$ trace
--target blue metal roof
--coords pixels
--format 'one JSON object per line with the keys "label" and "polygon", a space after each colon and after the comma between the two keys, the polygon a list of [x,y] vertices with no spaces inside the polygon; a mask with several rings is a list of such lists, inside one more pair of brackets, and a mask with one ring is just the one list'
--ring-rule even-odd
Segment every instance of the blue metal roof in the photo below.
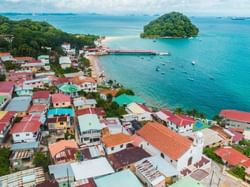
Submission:
{"label": "blue metal roof", "polygon": [[35,149],[39,147],[39,142],[27,142],[29,143],[24,143],[12,144],[11,149],[13,151],[22,150],[31,149]]}
{"label": "blue metal roof", "polygon": [[71,108],[56,108],[52,109],[49,109],[48,114],[49,117],[59,115],[69,115],[70,117],[74,117],[75,113],[74,115],[74,110]]}

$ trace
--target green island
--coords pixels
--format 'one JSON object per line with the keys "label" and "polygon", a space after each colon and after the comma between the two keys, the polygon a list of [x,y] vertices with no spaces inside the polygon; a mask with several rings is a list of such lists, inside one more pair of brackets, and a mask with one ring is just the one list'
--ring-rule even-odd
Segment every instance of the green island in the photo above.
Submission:
{"label": "green island", "polygon": [[93,47],[95,46],[94,42],[98,37],[93,35],[89,35],[71,34],[61,31],[63,30],[58,29],[46,22],[33,21],[29,19],[22,20],[18,21],[11,20],[4,16],[0,16],[0,51],[9,51],[12,55],[17,56],[29,56],[36,57],[42,54],[49,54],[53,53],[59,54],[63,54],[61,46],[62,43],[66,42],[70,43],[72,47],[78,50],[86,46]]}
{"label": "green island", "polygon": [[160,17],[152,21],[144,27],[144,31],[141,35],[142,38],[183,38],[194,37],[198,35],[199,31],[199,29],[193,24],[189,18],[181,13],[177,12],[173,12],[162,15],[161,17]]}

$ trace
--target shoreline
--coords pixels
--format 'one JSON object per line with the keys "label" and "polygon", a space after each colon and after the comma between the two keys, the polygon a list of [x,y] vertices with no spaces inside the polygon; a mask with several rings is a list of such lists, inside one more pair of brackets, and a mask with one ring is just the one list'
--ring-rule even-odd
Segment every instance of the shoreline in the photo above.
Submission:
{"label": "shoreline", "polygon": [[[92,56],[87,56],[85,57],[89,60],[90,64],[91,72],[91,77],[95,78],[97,81],[97,83],[101,83],[105,80],[106,76],[105,77],[104,71],[100,66],[99,62],[100,64],[100,62],[97,56],[91,55]],[[104,75],[104,78],[101,78],[100,75]]]}

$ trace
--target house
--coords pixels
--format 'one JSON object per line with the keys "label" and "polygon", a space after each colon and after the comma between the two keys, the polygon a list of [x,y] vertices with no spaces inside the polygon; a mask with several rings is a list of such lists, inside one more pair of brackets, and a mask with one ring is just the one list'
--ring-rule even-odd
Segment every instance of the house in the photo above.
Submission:
{"label": "house", "polygon": [[70,68],[71,67],[71,63],[72,63],[69,56],[61,56],[59,59],[59,63],[62,69]]}
{"label": "house", "polygon": [[131,169],[133,172],[135,169],[135,163],[144,158],[151,156],[152,155],[148,154],[143,148],[131,146],[127,148],[118,152],[108,155],[109,162],[110,162],[113,167],[116,171],[120,171],[124,169]]}
{"label": "house", "polygon": [[31,97],[29,96],[24,96],[22,97],[16,97],[12,99],[5,109],[5,111],[16,112],[18,117],[22,117],[26,115],[29,109],[31,101]]}
{"label": "house", "polygon": [[32,103],[35,104],[42,104],[49,105],[50,103],[50,95],[49,91],[37,91],[33,93],[32,99]]}
{"label": "house", "polygon": [[32,57],[26,56],[22,57],[14,57],[14,62],[17,64],[22,64],[29,63],[34,61],[36,60]]}
{"label": "house", "polygon": [[49,109],[48,111],[48,115],[47,113],[48,118],[60,116],[68,116],[73,117],[75,116],[74,111],[72,108],[52,108],[54,109]]}
{"label": "house", "polygon": [[98,178],[94,179],[95,183],[96,183],[97,187],[118,187],[116,186],[123,187],[143,187],[143,186],[134,174],[129,170],[125,170],[105,176]]}
{"label": "house", "polygon": [[219,115],[223,118],[222,122],[225,126],[227,128],[241,128],[245,130],[250,130],[250,112],[247,112],[235,110],[222,110]]}
{"label": "house", "polygon": [[[157,156],[153,156],[145,158],[139,161],[135,164],[136,170],[136,174],[137,176],[141,176],[142,179],[140,179],[145,181],[145,183],[150,184],[151,182],[147,178],[151,176],[151,174],[160,172],[162,174],[157,176],[163,176],[164,178],[164,184],[167,185],[171,184],[175,181],[176,181],[179,174],[177,170],[169,163],[161,157],[159,155]],[[145,176],[148,172],[149,176]],[[151,178],[154,179],[154,177]]]}
{"label": "house", "polygon": [[21,171],[16,172],[6,175],[0,177],[0,183],[2,187],[12,187],[17,186],[26,187],[35,186],[45,181],[45,175],[43,169],[44,168],[38,167],[34,168]]}
{"label": "house", "polygon": [[64,42],[61,46],[64,51],[67,51],[71,49],[71,44],[66,42]]}
{"label": "house", "polygon": [[193,164],[201,160],[202,156],[203,145],[204,143],[203,136],[201,133],[197,133],[193,141],[171,130],[163,125],[156,122],[149,122],[141,128],[137,133],[144,141],[140,142],[140,146],[149,153],[154,156],[159,155],[174,166],[179,172],[184,168]]}
{"label": "house", "polygon": [[34,153],[38,150],[39,146],[39,142],[27,142],[29,143],[24,143],[12,144],[11,147],[11,154],[9,160],[10,158],[11,166],[14,168],[19,170],[23,170],[30,167],[31,165]]}
{"label": "house", "polygon": [[71,82],[76,85],[80,87],[79,88],[85,92],[97,92],[97,82],[94,78],[90,77],[82,76],[76,76],[71,79]]}
{"label": "house", "polygon": [[18,86],[15,86],[15,91],[18,96],[32,96],[33,94],[33,87],[29,85],[22,85]]}
{"label": "house", "polygon": [[25,117],[19,122],[14,124],[11,130],[12,139],[14,143],[20,143],[31,142],[35,142],[39,140],[40,136],[40,125],[41,127],[40,116],[38,115],[30,115]]}
{"label": "house", "polygon": [[14,83],[7,81],[0,81],[0,96],[7,96],[7,98],[8,100],[12,98],[12,96],[14,89]]}
{"label": "house", "polygon": [[0,111],[0,143],[4,141],[7,135],[13,124],[15,117],[15,112]]}
{"label": "house", "polygon": [[6,80],[11,82],[18,86],[22,86],[24,81],[28,80],[32,80],[33,78],[33,74],[32,72],[22,71],[18,72],[13,70],[9,72],[8,73],[6,79]]}
{"label": "house", "polygon": [[51,81],[48,77],[44,77],[46,78],[38,78],[30,80],[27,80],[23,82],[23,86],[31,86],[33,88],[44,88],[46,84],[47,85],[50,85]]}
{"label": "house", "polygon": [[133,143],[132,142],[132,140],[131,136],[122,133],[118,133],[120,134],[117,134],[106,136],[102,138],[102,143],[104,147],[105,151],[108,155],[111,154],[118,152],[127,148],[129,144]]}
{"label": "house", "polygon": [[234,144],[238,144],[240,141],[244,139],[244,134],[239,132],[238,131],[233,129],[229,129],[229,131],[233,134],[232,141]]}
{"label": "house", "polygon": [[150,121],[152,120],[151,111],[149,108],[142,104],[132,103],[131,103],[127,105],[125,109],[128,113],[129,114],[124,115],[123,118],[125,118],[126,121],[126,117],[131,118],[133,119],[131,121],[135,120],[140,121]]}
{"label": "house", "polygon": [[68,96],[64,94],[60,93],[55,93],[57,94],[53,94],[51,97],[53,107],[55,108],[70,107],[71,105],[71,100],[70,96]]}
{"label": "house", "polygon": [[7,96],[4,96],[0,95],[0,110],[1,110],[5,107],[8,102],[9,101]]}
{"label": "house", "polygon": [[76,115],[78,116],[88,114],[93,114],[97,115],[99,119],[103,119],[106,114],[103,108],[84,108],[86,109],[81,109],[76,111]]}
{"label": "house", "polygon": [[101,135],[101,131],[103,127],[100,122],[96,114],[87,114],[85,115],[78,116],[79,128],[78,127],[79,134],[79,138],[81,143],[90,144],[99,144],[100,142]]}
{"label": "house", "polygon": [[59,92],[72,97],[77,97],[78,95],[79,90],[80,92],[80,88],[77,86],[73,84],[63,84],[58,86]]}
{"label": "house", "polygon": [[75,140],[59,140],[61,141],[51,144],[50,143],[48,147],[50,154],[51,158],[55,164],[69,162],[75,161],[76,159],[76,152],[77,152],[79,148]]}
{"label": "house", "polygon": [[0,62],[13,61],[13,56],[8,52],[0,52]]}
{"label": "house", "polygon": [[58,133],[62,132],[65,133],[69,131],[73,132],[73,128],[71,124],[71,120],[70,116],[64,115],[66,116],[61,116],[49,117],[47,120],[47,124],[48,128],[50,131],[54,131]]}
{"label": "house", "polygon": [[217,132],[219,135],[219,136],[223,138],[224,144],[225,145],[227,145],[232,144],[233,136],[234,136],[233,133],[232,134],[229,130],[222,127],[218,125],[214,125],[210,127],[211,130],[212,128],[212,130]]}
{"label": "house", "polygon": [[77,98],[76,97],[73,101],[73,104],[76,110],[79,110],[89,108],[95,108],[97,103],[95,99],[88,99],[81,97]]}
{"label": "house", "polygon": [[219,147],[215,152],[216,155],[220,157],[223,161],[223,162],[229,166],[242,166],[246,168],[250,167],[250,158],[249,158],[245,155],[231,147]]}
{"label": "house", "polygon": [[48,107],[47,105],[43,104],[34,104],[36,105],[32,105],[29,110],[28,113],[28,114],[33,115],[40,114],[41,115],[45,115],[47,111]]}
{"label": "house", "polygon": [[53,178],[57,181],[60,187],[64,186],[65,187],[72,187],[68,184],[70,183],[70,184],[75,181],[74,176],[74,174],[71,167],[71,163],[61,163],[63,164],[49,165],[49,173],[52,177]]}
{"label": "house", "polygon": [[21,64],[21,69],[24,71],[30,71],[34,73],[38,72],[40,70],[44,70],[42,69],[49,70],[50,70],[50,66],[47,65],[40,60],[38,60],[34,59],[33,61],[24,63],[25,64]]}
{"label": "house", "polygon": [[154,115],[157,120],[163,123],[169,127],[172,130],[180,134],[185,135],[192,133],[193,129],[193,124],[194,126],[195,121],[194,119],[188,116],[180,114],[174,114],[170,111],[165,109],[161,109],[160,111],[155,113]]}
{"label": "house", "polygon": [[76,162],[71,164],[71,167],[76,181],[82,180],[86,179],[99,177],[114,173],[114,171],[113,169],[106,158],[104,157],[100,157],[100,158],[88,160],[80,162]]}
{"label": "house", "polygon": [[204,185],[202,185],[202,184],[191,177],[189,176],[187,176],[179,180],[175,183],[169,186],[170,187],[204,187]]}
{"label": "house", "polygon": [[135,163],[137,164],[135,165],[136,171],[135,172],[138,177],[147,187],[164,187],[166,186],[165,182],[165,178],[161,172],[159,171],[157,167],[153,166],[153,164],[149,161],[145,159],[143,159],[143,161],[139,163]]}
{"label": "house", "polygon": [[121,133],[128,134],[128,133],[124,127],[122,125],[119,119],[120,118],[116,118],[115,117],[111,118],[106,118],[101,120],[101,123],[104,125],[103,136],[106,135],[112,135]]}
{"label": "house", "polygon": [[50,60],[49,55],[41,55],[36,58],[46,65],[50,64]]}
{"label": "house", "polygon": [[[201,132],[203,134],[204,142],[203,147],[217,147],[225,145],[227,145],[227,144],[224,140],[218,133],[218,132],[215,131],[211,129],[207,128],[208,129],[203,129],[198,132]],[[189,135],[191,138],[195,138],[196,133],[193,133]]]}
{"label": "house", "polygon": [[129,104],[134,103],[145,104],[145,101],[141,98],[137,96],[127,95],[128,94],[123,94],[118,96],[114,98],[113,97],[113,102],[116,102],[118,105],[123,106],[127,106]]}
{"label": "house", "polygon": [[108,100],[108,97],[111,96],[113,97],[111,98],[115,97],[119,90],[117,89],[101,89],[103,90],[99,90],[100,96],[102,99],[107,100]]}

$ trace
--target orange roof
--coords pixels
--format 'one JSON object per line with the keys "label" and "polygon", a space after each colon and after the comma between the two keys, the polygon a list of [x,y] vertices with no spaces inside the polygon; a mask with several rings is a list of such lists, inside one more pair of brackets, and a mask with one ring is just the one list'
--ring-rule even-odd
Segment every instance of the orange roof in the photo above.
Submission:
{"label": "orange roof", "polygon": [[117,89],[103,89],[99,91],[101,93],[105,95],[111,94],[113,97],[116,96],[116,95],[119,90]]}
{"label": "orange roof", "polygon": [[121,133],[117,134],[116,134],[104,137],[102,139],[103,144],[107,147],[111,147],[125,143],[128,143],[132,141],[132,140],[131,136]]}
{"label": "orange roof", "polygon": [[1,53],[0,51],[0,57],[8,56],[12,55],[8,52],[3,52]]}
{"label": "orange roof", "polygon": [[29,113],[36,112],[43,112],[47,109],[47,105],[45,104],[35,104],[34,106],[33,104],[29,110]]}
{"label": "orange roof", "polygon": [[250,122],[250,112],[247,112],[235,110],[223,110],[220,112],[220,116],[222,116],[224,118],[237,121],[246,122]]}
{"label": "orange roof", "polygon": [[78,146],[75,140],[61,140],[55,143],[51,144],[50,143],[48,147],[51,155],[53,157],[58,153],[66,149],[67,148],[79,149],[78,148]]}
{"label": "orange roof", "polygon": [[58,103],[67,102],[71,102],[71,100],[70,96],[65,95],[61,93],[55,93],[57,94],[53,94],[51,97],[52,101],[53,104]]}
{"label": "orange roof", "polygon": [[74,77],[71,79],[72,83],[77,84],[75,85],[79,85],[85,83],[96,83],[96,80],[95,79],[91,77],[77,76],[75,77]]}
{"label": "orange roof", "polygon": [[22,61],[31,61],[36,60],[32,57],[26,57],[28,56],[24,57],[13,57],[17,60]]}
{"label": "orange roof", "polygon": [[192,141],[185,137],[178,134],[173,131],[172,131],[163,125],[159,123],[155,122],[148,122],[144,127],[137,132],[139,136],[140,136],[146,141],[151,144],[169,157],[173,160],[177,160],[178,159],[191,147]]}

